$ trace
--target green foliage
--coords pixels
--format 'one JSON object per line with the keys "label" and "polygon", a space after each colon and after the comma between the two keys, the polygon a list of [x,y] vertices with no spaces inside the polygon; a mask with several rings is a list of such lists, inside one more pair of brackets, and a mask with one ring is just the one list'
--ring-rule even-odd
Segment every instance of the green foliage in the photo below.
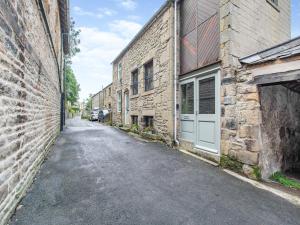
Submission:
{"label": "green foliage", "polygon": [[230,158],[231,157],[225,156],[223,155],[221,158],[220,162],[220,166],[224,168],[229,169],[231,170],[239,173],[243,171],[242,170],[243,164],[239,162],[234,159]]}
{"label": "green foliage", "polygon": [[66,99],[71,105],[71,109],[69,106],[69,111],[70,113],[74,113],[75,109],[74,108],[78,101],[79,97],[80,87],[77,81],[74,73],[71,66],[72,62],[71,60],[80,50],[78,46],[80,43],[80,37],[79,39],[80,34],[80,30],[76,30],[75,27],[75,23],[73,19],[71,19],[70,34],[69,33],[70,43],[70,54],[65,57],[65,85]]}
{"label": "green foliage", "polygon": [[285,176],[285,175],[280,172],[275,172],[270,178],[270,179],[278,182],[284,186],[291,188],[300,190],[300,182],[297,181],[289,178]]}
{"label": "green foliage", "polygon": [[137,124],[133,124],[130,130],[133,134],[134,133],[139,134],[139,126]]}
{"label": "green foliage", "polygon": [[149,127],[144,128],[143,131],[143,132],[148,133],[154,134],[155,132],[154,128],[149,126]]}
{"label": "green foliage", "polygon": [[72,64],[72,60],[71,60],[76,54],[80,52],[80,48],[78,47],[80,43],[80,35],[81,31],[76,29],[75,26],[75,22],[73,18],[71,18],[70,29],[70,37],[69,35],[70,41],[70,53],[67,57],[66,55],[66,64],[70,66]]}
{"label": "green foliage", "polygon": [[253,172],[257,180],[261,180],[262,179],[261,170],[258,166],[255,166],[253,167],[254,171]]}
{"label": "green foliage", "polygon": [[79,96],[80,87],[77,81],[73,71],[71,67],[69,66],[67,66],[66,69],[66,97],[68,102],[70,102],[71,106],[73,106],[78,102]]}
{"label": "green foliage", "polygon": [[92,110],[92,94],[88,95],[90,96],[85,100],[85,109],[88,113],[89,112]]}

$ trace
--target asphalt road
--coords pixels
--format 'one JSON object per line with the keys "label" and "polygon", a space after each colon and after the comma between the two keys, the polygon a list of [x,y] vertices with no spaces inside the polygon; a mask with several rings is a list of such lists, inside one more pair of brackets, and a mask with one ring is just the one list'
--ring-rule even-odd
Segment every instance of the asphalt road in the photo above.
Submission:
{"label": "asphalt road", "polygon": [[250,185],[230,176],[218,169],[192,157],[157,143],[147,143],[137,140],[118,130],[95,123],[75,119],[68,122],[68,127],[61,135],[37,177],[37,179],[24,199],[12,220],[12,225],[110,225],[114,224],[125,225],[285,225],[300,225],[300,209],[284,200],[269,193],[255,188]]}

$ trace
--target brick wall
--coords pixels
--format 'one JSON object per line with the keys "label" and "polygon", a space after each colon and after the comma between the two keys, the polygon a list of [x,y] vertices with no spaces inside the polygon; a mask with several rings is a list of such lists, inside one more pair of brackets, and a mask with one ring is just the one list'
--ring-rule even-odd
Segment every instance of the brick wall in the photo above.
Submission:
{"label": "brick wall", "polygon": [[56,55],[60,64],[60,57],[61,41],[60,34],[60,25],[57,1],[50,1],[51,4],[47,11],[47,16],[55,46],[56,54],[52,51],[38,7],[35,0],[20,0],[16,1],[6,0],[1,0],[0,3],[0,224],[4,224],[31,182],[35,174],[53,142],[59,133],[60,127],[60,92],[58,67],[55,59]]}

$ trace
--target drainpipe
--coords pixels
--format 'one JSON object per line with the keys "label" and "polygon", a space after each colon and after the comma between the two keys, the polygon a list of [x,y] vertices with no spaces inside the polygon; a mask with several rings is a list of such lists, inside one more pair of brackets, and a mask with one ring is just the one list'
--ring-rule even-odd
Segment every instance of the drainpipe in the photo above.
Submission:
{"label": "drainpipe", "polygon": [[174,142],[177,147],[179,144],[179,142],[177,138],[177,22],[178,24],[177,17],[177,5],[179,1],[180,0],[174,0],[174,39],[174,129]]}

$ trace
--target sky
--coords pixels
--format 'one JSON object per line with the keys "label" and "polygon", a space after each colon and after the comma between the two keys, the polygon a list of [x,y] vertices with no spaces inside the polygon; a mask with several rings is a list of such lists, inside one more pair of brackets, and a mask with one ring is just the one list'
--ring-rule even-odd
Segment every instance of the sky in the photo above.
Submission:
{"label": "sky", "polygon": [[[111,63],[142,27],[160,7],[166,0],[75,0],[71,0],[71,15],[74,19],[76,24],[76,28],[81,30],[80,38],[81,42],[80,46],[81,52],[73,58],[73,69],[81,88],[80,99],[84,100],[91,94],[95,94],[104,87],[112,82],[112,68]],[[292,0],[292,37],[300,36],[300,0]]]}

